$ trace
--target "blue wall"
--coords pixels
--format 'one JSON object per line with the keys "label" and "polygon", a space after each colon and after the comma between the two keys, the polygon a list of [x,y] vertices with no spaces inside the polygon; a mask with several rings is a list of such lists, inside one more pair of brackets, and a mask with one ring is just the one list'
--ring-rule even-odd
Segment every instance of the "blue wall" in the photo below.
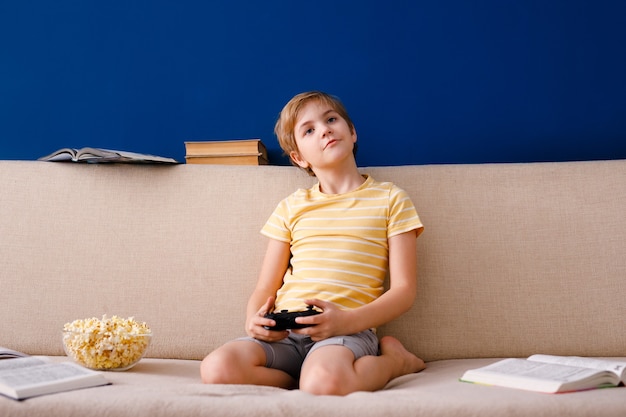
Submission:
{"label": "blue wall", "polygon": [[360,142],[359,165],[383,165],[603,159],[626,158],[626,1],[541,0],[355,1],[183,1],[0,0],[0,159],[34,159],[61,147],[95,146],[158,154],[184,160],[184,141],[259,137],[269,146],[272,163],[285,163],[272,132],[277,113],[291,96],[304,90],[319,89],[341,96],[355,122]]}

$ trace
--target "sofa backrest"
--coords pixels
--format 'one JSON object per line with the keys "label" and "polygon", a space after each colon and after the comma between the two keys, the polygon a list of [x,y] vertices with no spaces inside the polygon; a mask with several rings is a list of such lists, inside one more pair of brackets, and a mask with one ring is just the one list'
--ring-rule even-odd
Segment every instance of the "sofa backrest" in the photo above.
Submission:
{"label": "sofa backrest", "polygon": [[[147,356],[198,360],[220,344],[242,335],[246,301],[255,284],[267,240],[258,232],[280,199],[300,187],[309,187],[314,180],[294,167],[185,165],[169,166],[116,165],[0,161],[0,345],[34,354],[62,355],[61,330],[64,323],[79,318],[118,315],[148,322],[155,335]],[[376,179],[394,181],[411,195],[426,229],[418,239],[419,295],[412,310],[379,331],[399,337],[410,349],[427,360],[473,357],[523,356],[538,353],[608,356],[623,355],[626,340],[620,321],[626,311],[626,161],[474,165],[445,165],[363,168]]]}

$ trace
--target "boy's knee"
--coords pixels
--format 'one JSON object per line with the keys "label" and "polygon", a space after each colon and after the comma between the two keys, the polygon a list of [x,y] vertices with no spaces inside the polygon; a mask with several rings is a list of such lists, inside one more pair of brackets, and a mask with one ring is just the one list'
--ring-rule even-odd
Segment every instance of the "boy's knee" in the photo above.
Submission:
{"label": "boy's knee", "polygon": [[204,384],[227,384],[232,382],[230,380],[234,373],[234,370],[228,365],[230,361],[221,353],[216,351],[205,357],[201,363],[200,369],[201,379]]}
{"label": "boy's knee", "polygon": [[206,384],[215,383],[212,378],[217,374],[214,370],[214,362],[209,355],[202,360],[200,368],[200,373],[202,382]]}
{"label": "boy's knee", "polygon": [[315,395],[345,395],[351,392],[351,383],[341,374],[336,372],[332,372],[326,369],[319,367],[305,375],[302,376],[300,380],[300,390]]}

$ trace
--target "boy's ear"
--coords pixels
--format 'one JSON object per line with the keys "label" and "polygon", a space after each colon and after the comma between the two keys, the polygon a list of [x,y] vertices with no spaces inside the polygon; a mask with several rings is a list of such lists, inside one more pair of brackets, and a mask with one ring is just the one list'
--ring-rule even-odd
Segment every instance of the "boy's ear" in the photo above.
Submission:
{"label": "boy's ear", "polygon": [[292,161],[299,166],[304,169],[308,169],[310,167],[309,166],[308,162],[301,158],[300,154],[296,151],[292,151],[289,155]]}

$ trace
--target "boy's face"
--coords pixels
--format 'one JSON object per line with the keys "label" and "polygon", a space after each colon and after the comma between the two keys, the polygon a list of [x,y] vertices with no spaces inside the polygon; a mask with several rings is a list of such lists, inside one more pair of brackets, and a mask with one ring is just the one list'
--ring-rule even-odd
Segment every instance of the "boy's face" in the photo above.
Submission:
{"label": "boy's face", "polygon": [[348,124],[330,105],[317,101],[310,101],[300,111],[294,129],[294,134],[298,151],[291,152],[290,156],[294,162],[303,168],[320,169],[337,167],[349,158],[354,158],[353,149],[357,139],[356,133]]}

